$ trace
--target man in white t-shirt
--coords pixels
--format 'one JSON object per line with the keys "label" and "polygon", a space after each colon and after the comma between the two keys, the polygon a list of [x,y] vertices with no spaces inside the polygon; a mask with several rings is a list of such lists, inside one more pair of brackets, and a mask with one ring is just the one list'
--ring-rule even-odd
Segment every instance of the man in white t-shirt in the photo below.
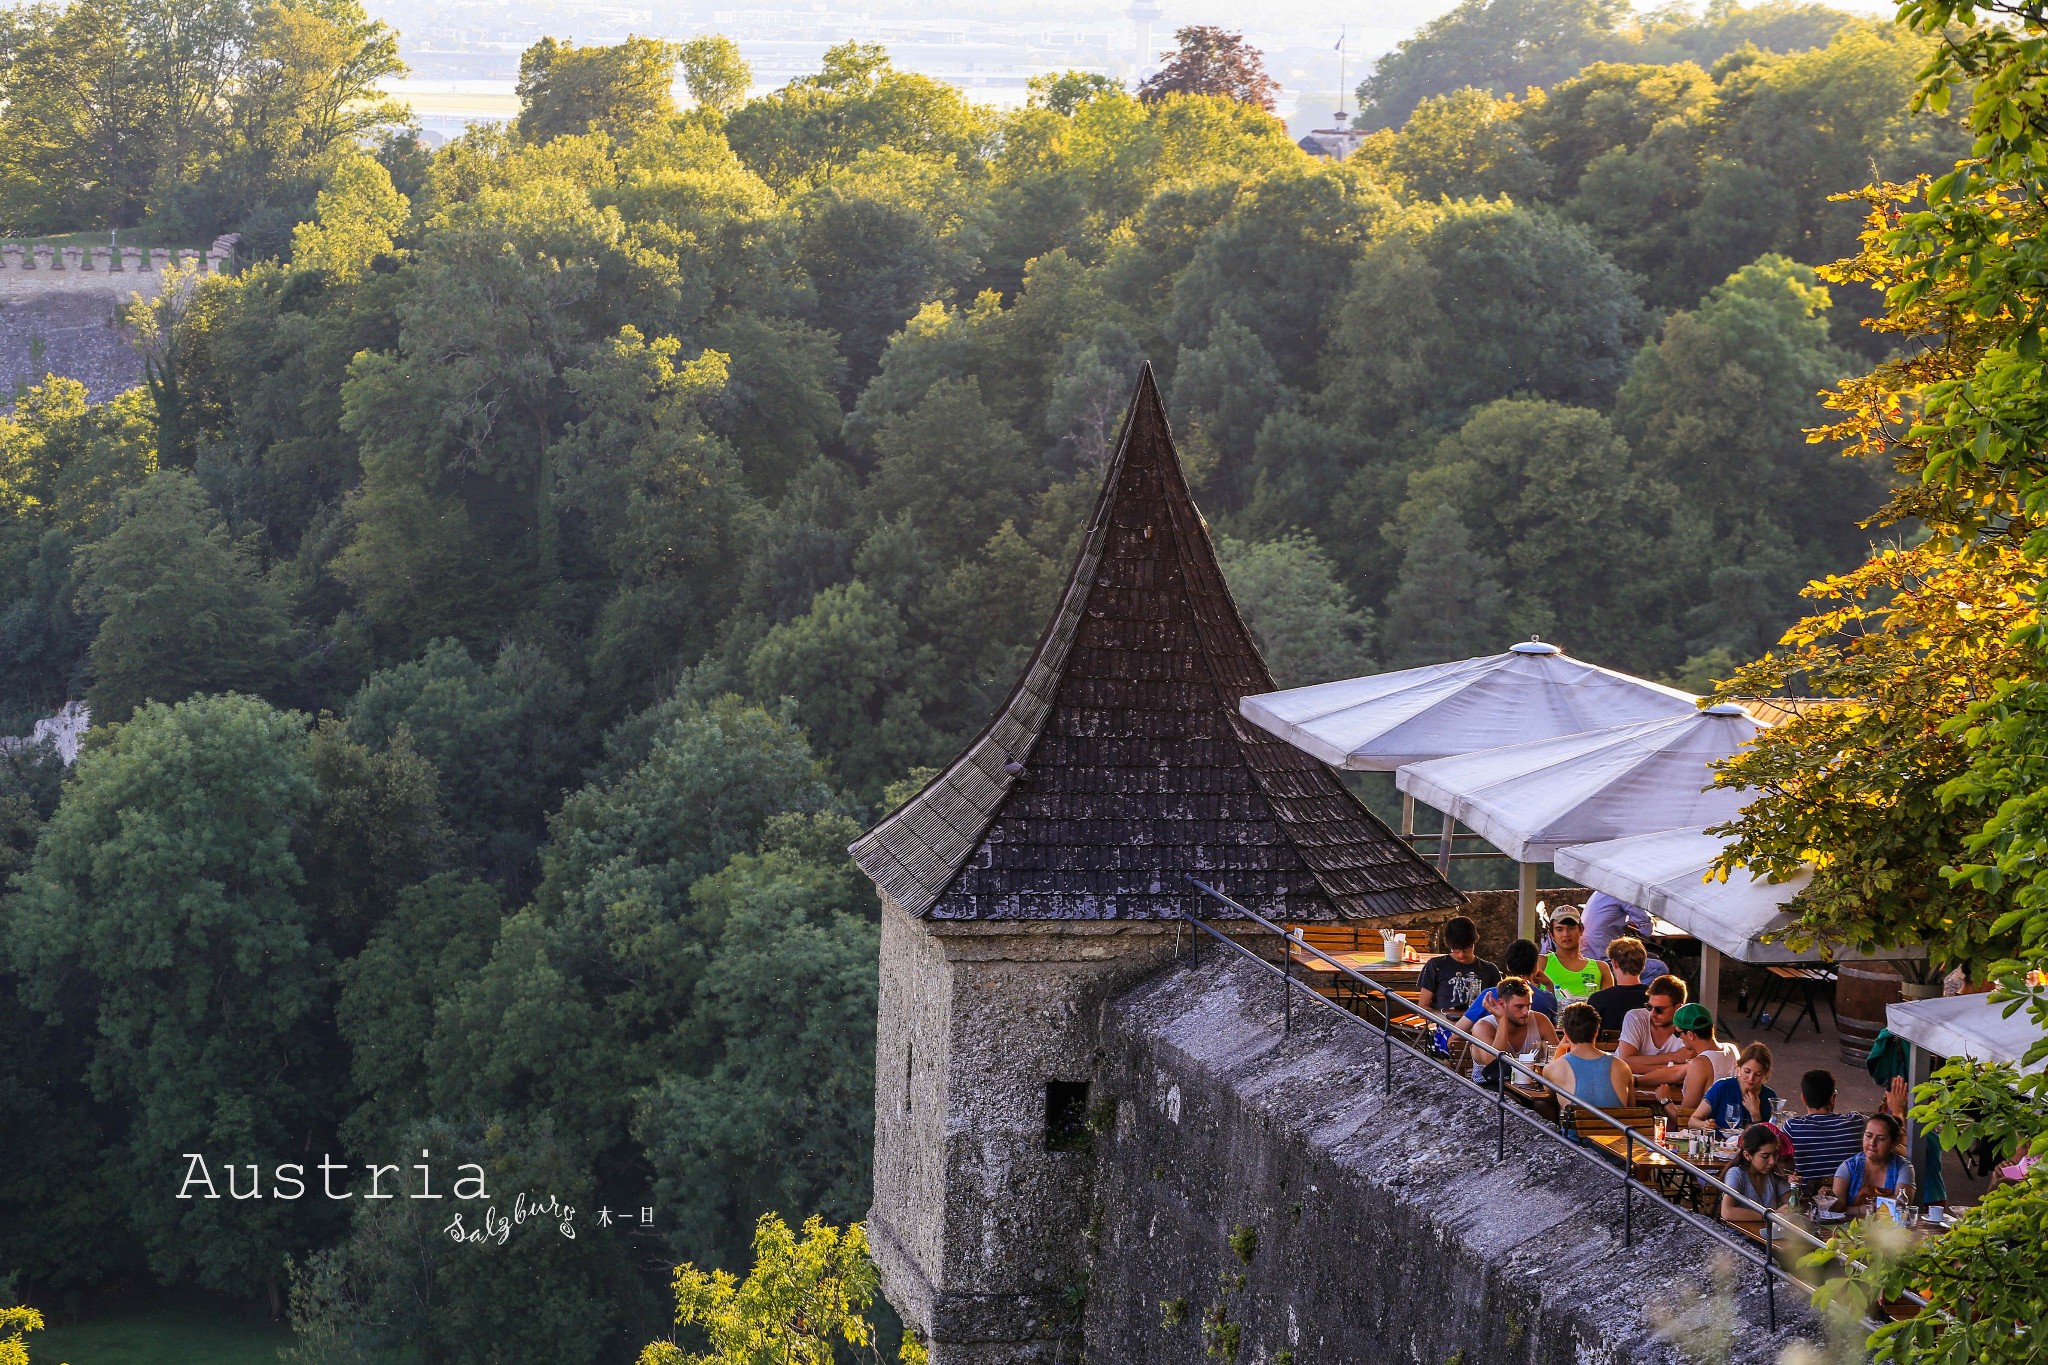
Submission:
{"label": "man in white t-shirt", "polygon": [[1650,982],[1646,1007],[1627,1012],[1623,1020],[1616,1054],[1633,1073],[1638,1094],[1665,1098],[1682,1087],[1692,1054],[1678,1034],[1674,1022],[1677,1010],[1685,1004],[1688,992],[1684,981],[1667,973]]}

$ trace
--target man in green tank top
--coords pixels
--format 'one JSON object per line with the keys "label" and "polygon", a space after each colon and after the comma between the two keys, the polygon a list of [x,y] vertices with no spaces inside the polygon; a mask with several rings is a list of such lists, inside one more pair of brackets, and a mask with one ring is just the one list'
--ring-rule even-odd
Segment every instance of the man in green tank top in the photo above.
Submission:
{"label": "man in green tank top", "polygon": [[1549,983],[1563,1005],[1567,998],[1584,1002],[1595,992],[1614,983],[1608,964],[1587,957],[1582,950],[1583,923],[1576,907],[1564,906],[1551,917],[1550,928],[1553,950],[1540,959],[1536,974]]}

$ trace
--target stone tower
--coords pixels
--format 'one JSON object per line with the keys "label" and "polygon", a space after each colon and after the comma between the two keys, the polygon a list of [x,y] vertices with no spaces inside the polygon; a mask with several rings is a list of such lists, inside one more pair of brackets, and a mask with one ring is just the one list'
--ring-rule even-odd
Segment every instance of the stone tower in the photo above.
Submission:
{"label": "stone tower", "polygon": [[1108,1097],[1093,1092],[1100,1008],[1105,998],[1173,953],[1183,908],[1214,909],[1185,883],[1191,872],[1273,918],[1305,923],[1406,915],[1455,905],[1459,896],[1316,761],[1241,719],[1239,699],[1275,686],[1228,593],[1203,521],[1190,496],[1149,367],[1141,376],[1061,605],[1002,711],[943,773],[851,847],[883,903],[871,1244],[890,1300],[928,1340],[935,1365],[1048,1361],[1066,1333],[1065,1359],[1075,1359],[1074,1310],[1082,1296],[1091,1175],[1088,1135]]}

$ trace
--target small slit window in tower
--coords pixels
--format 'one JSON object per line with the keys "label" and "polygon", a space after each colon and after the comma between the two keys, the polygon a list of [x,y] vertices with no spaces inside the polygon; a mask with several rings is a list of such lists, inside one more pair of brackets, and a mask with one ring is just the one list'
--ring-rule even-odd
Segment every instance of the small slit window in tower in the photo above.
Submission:
{"label": "small slit window in tower", "polygon": [[914,1043],[907,1043],[905,1069],[903,1100],[903,1112],[907,1114],[912,1111],[912,1087],[914,1080]]}
{"label": "small slit window in tower", "polygon": [[1089,1083],[1051,1080],[1046,1083],[1046,1149],[1050,1151],[1081,1151],[1088,1147],[1088,1105]]}

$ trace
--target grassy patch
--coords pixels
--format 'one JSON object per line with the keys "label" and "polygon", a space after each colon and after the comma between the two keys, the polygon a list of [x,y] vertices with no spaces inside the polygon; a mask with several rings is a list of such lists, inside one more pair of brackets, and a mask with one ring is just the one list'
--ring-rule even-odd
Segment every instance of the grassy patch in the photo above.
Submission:
{"label": "grassy patch", "polygon": [[199,1294],[142,1297],[110,1305],[83,1321],[51,1327],[28,1338],[33,1362],[54,1365],[277,1365],[280,1350],[290,1344],[290,1331],[237,1306]]}
{"label": "grassy patch", "polygon": [[[111,246],[109,233],[104,228],[34,237],[7,237],[0,240],[27,246],[46,245],[56,248],[71,246],[89,248]],[[133,227],[120,230],[119,244],[123,247],[168,247],[174,249],[193,249],[203,251],[210,246],[210,242],[183,242],[169,240],[160,236],[147,227]]]}

